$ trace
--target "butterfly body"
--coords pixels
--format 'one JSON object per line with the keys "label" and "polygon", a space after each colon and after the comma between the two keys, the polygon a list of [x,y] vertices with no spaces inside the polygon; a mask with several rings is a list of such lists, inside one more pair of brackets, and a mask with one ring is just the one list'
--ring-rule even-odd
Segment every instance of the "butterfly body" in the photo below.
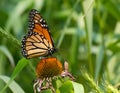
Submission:
{"label": "butterfly body", "polygon": [[45,20],[42,18],[37,10],[34,9],[30,11],[29,17],[29,21],[28,32],[26,36],[25,35],[22,41],[22,52],[23,56],[27,58],[31,58],[40,56],[44,57],[42,56],[48,56],[53,54],[56,50],[56,47],[55,49],[54,44],[50,34],[49,29],[47,25]]}

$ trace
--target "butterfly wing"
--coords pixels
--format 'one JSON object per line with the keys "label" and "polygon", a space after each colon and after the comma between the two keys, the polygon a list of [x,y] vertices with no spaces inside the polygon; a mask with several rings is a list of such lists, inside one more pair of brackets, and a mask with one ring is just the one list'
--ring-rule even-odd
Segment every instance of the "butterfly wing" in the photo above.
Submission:
{"label": "butterfly wing", "polygon": [[50,55],[55,52],[55,50],[53,42],[51,37],[49,31],[48,27],[44,19],[42,18],[37,10],[34,9],[30,11],[29,18],[29,23],[28,32],[26,36],[25,35],[22,41],[22,52],[23,56],[25,56],[27,58],[31,58],[39,56],[46,56]]}
{"label": "butterfly wing", "polygon": [[33,9],[30,11],[29,18],[29,28],[28,29],[31,33],[31,31],[36,32],[42,35],[54,46],[52,38],[51,38],[48,26],[46,23],[46,22],[42,17],[37,10]]}

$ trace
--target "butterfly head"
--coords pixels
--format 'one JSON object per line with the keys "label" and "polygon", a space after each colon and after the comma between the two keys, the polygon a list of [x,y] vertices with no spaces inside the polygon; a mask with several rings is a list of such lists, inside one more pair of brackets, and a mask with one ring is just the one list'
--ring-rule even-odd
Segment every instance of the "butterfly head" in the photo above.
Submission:
{"label": "butterfly head", "polygon": [[48,52],[47,56],[50,55],[51,55],[56,52],[56,48],[54,47],[52,48],[48,48]]}

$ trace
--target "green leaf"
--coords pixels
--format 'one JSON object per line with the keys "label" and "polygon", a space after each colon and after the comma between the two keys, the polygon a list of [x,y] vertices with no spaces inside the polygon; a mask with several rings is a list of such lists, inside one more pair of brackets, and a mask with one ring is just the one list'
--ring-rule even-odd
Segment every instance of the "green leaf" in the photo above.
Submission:
{"label": "green leaf", "polygon": [[[25,93],[23,89],[13,80],[11,83],[11,85],[10,83],[8,87],[11,89],[12,93]],[[8,83],[10,80],[10,78],[6,76],[2,75],[0,75],[0,79],[1,79],[6,83]]]}
{"label": "green leaf", "polygon": [[75,82],[71,81],[72,84],[74,89],[74,93],[84,93],[84,90],[83,85],[80,84]]}
{"label": "green leaf", "polygon": [[120,71],[120,53],[117,53],[115,54],[109,58],[109,63],[107,64],[109,76],[110,76],[110,81],[111,79],[113,83],[114,82],[116,85],[118,81],[119,83],[120,79],[120,73],[119,75]]}
{"label": "green leaf", "polygon": [[71,81],[66,81],[60,88],[60,93],[84,93],[84,89],[82,85],[78,83]]}
{"label": "green leaf", "polygon": [[[70,91],[73,91],[73,86],[72,86],[72,83],[69,81],[66,81],[60,88],[60,93],[71,93]],[[74,93],[72,92],[72,93]]]}
{"label": "green leaf", "polygon": [[[79,47],[79,42],[80,44],[79,39],[79,33],[80,29],[76,29],[75,31],[75,35],[73,37],[71,43],[72,41],[71,46],[71,48],[70,53],[71,51],[70,56],[70,63],[71,61],[70,65],[72,65],[73,71],[76,71],[78,67],[77,63],[75,63],[79,60],[77,60]],[[74,55],[74,56],[73,57],[73,55]]]}
{"label": "green leaf", "polygon": [[6,47],[7,46],[0,46],[0,51],[5,54],[8,58],[13,68],[15,66],[13,57],[12,56],[12,55]]}
{"label": "green leaf", "polygon": [[[25,12],[25,11],[28,7],[29,6],[33,3],[34,0],[23,0],[19,1],[19,2],[16,6],[11,12],[11,15],[10,13],[9,18],[6,24],[6,27],[7,31],[11,31],[10,30],[13,26],[13,28],[17,28],[15,27],[18,26],[18,25],[18,21],[19,23],[21,20],[20,19],[22,18],[20,18],[23,12]],[[17,23],[14,24],[17,24],[17,25],[16,25],[13,24],[15,20],[20,20],[15,22]],[[21,26],[23,25],[19,24]]]}
{"label": "green leaf", "polygon": [[98,52],[96,60],[95,73],[95,80],[98,80],[98,78],[100,74],[99,75],[101,68],[104,56],[104,49],[102,45],[99,47],[99,52]]}
{"label": "green leaf", "polygon": [[83,10],[85,18],[85,24],[86,38],[86,42],[88,49],[87,47],[88,54],[88,58],[89,64],[88,62],[89,66],[90,72],[93,76],[93,70],[92,59],[91,50],[92,44],[92,40],[93,26],[93,2],[95,1],[91,0],[84,0],[83,3]]}
{"label": "green leaf", "polygon": [[0,27],[0,37],[2,37],[8,40],[10,40],[10,42],[14,44],[17,48],[20,47],[21,43],[20,45],[20,41],[19,41],[7,31],[6,31]]}
{"label": "green leaf", "polygon": [[[120,11],[119,8],[120,10],[119,5],[116,5],[118,4],[113,1],[114,0],[109,0],[109,2],[105,0],[102,1],[104,2],[102,2],[105,6],[105,7],[108,11],[109,12],[118,20],[120,20]],[[111,6],[112,6],[112,7],[111,8]]]}
{"label": "green leaf", "polygon": [[24,67],[28,64],[28,60],[27,60],[24,58],[19,61],[18,62],[18,63],[13,73],[12,74],[11,78],[10,79],[6,85],[2,90],[2,91],[0,91],[2,93],[3,93],[4,90],[5,92],[5,90],[11,83],[16,77]]}

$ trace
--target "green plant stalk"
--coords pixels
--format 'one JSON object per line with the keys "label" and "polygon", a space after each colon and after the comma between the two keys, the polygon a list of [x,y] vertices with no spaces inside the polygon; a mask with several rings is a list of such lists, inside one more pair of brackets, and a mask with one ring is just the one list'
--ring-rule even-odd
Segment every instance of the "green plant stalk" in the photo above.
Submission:
{"label": "green plant stalk", "polygon": [[[102,45],[103,45],[103,49],[104,49],[104,60],[105,60],[105,62],[106,63],[105,66],[106,68],[105,68],[106,69],[106,76],[107,76],[107,80],[110,81],[110,77],[109,76],[111,76],[109,75],[109,71],[108,71],[107,63],[108,63],[107,56],[106,55],[108,54],[106,52],[107,51],[105,47],[105,40],[104,40],[104,28],[105,28],[105,25],[102,25],[102,23],[106,23],[106,19],[107,19],[107,13],[104,13],[103,18],[102,18],[103,20],[101,20],[101,17],[99,16],[99,18],[101,20],[100,22],[101,24],[100,24],[100,32],[102,37]],[[101,22],[101,21],[103,21],[103,22]],[[102,67],[101,68],[102,69]]]}
{"label": "green plant stalk", "polygon": [[[101,42],[102,40],[101,44],[103,47],[104,54],[103,52],[104,57],[102,61],[105,60],[103,61],[108,62],[106,54],[106,51],[104,37],[104,30],[103,32],[104,28],[107,28],[109,31],[110,29],[109,30],[107,25],[105,24],[107,24],[106,21],[108,13],[105,12],[101,17],[100,10],[100,8],[99,10],[100,6],[99,2],[100,4],[99,0],[96,4],[97,4],[96,7],[96,8],[98,12],[97,16],[98,14],[97,19],[97,20],[99,24],[100,28],[100,31],[99,29],[101,36]],[[99,73],[98,71],[98,75],[95,75],[95,80],[98,80],[98,77],[101,77],[99,75],[101,69],[102,69],[101,65],[102,67],[102,64],[98,65],[100,66]],[[108,69],[106,65],[106,75],[107,73],[106,77],[107,75],[107,80],[110,81],[108,70]],[[101,63],[102,63],[102,62],[101,61]],[[96,73],[95,72],[95,74],[96,74]]]}
{"label": "green plant stalk", "polygon": [[77,69],[77,60],[78,62],[77,58],[78,56],[76,55],[78,55],[79,41],[79,37],[78,32],[79,34],[79,29],[76,29],[75,35],[72,37],[72,42],[71,46],[70,59],[71,63],[70,61],[71,64],[69,65],[73,67],[71,67],[73,72],[75,72]]}
{"label": "green plant stalk", "polygon": [[[92,40],[92,29],[93,31],[92,26],[93,22],[92,21],[92,16],[93,18],[92,13],[92,6],[94,2],[95,1],[91,1],[87,0],[88,1],[83,1],[82,5],[84,14],[85,14],[84,17],[85,15],[84,20],[85,20],[85,24],[86,38],[86,42],[88,50],[87,49],[88,55],[88,61],[90,73],[93,75],[93,70],[92,57],[91,52],[92,54],[91,50]],[[89,7],[88,5],[89,3]],[[87,4],[87,8],[86,6]],[[89,14],[89,15],[88,16],[88,14]]]}
{"label": "green plant stalk", "polygon": [[[93,76],[93,68],[91,55],[91,45],[89,39],[89,37],[90,39],[89,34],[86,26],[86,37],[87,41],[86,41],[88,49],[88,53],[89,65],[90,72]],[[86,22],[85,21],[85,23],[86,23]]]}

